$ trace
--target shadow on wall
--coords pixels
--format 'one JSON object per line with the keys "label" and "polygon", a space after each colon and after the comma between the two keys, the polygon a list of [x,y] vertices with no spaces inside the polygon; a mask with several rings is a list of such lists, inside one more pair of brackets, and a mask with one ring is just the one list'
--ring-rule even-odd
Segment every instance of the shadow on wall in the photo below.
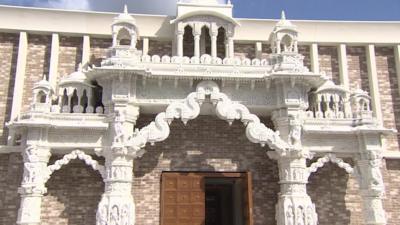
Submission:
{"label": "shadow on wall", "polygon": [[23,162],[22,157],[20,153],[12,153],[10,154],[0,154],[0,224],[5,225],[14,225],[17,220],[17,215],[20,204],[20,196],[17,191],[21,184],[23,171]]}
{"label": "shadow on wall", "polygon": [[[137,225],[152,224],[158,224],[160,216],[160,180],[162,171],[169,171],[236,172],[252,171],[253,182],[254,220],[256,225],[275,225],[275,207],[279,190],[277,165],[274,160],[270,160],[266,154],[267,148],[263,148],[259,145],[250,142],[245,135],[245,128],[239,121],[235,121],[232,126],[215,116],[201,116],[188,122],[186,126],[177,119],[171,125],[171,134],[164,142],[158,143],[153,146],[147,145],[145,154],[139,159],[135,161],[134,195],[136,205]],[[141,115],[137,123],[137,127],[141,128],[153,120],[155,116]]]}
{"label": "shadow on wall", "polygon": [[[11,120],[11,111],[14,92],[14,85],[15,79],[16,69],[18,54],[18,40],[19,40],[17,35],[12,35],[10,38],[10,43],[12,43],[12,48],[10,64],[9,74],[5,75],[9,77],[7,87],[7,100],[6,104],[4,123],[2,124],[4,128],[6,123]],[[1,138],[0,136],[1,144],[7,144],[8,132],[8,128],[4,129],[3,128],[3,132]]]}
{"label": "shadow on wall", "polygon": [[[359,188],[355,179],[349,177],[349,175],[342,169],[331,163],[327,163],[324,167],[320,168],[317,172],[312,174],[309,179],[309,183],[307,187],[308,192],[312,200],[316,206],[316,210],[318,215],[319,225],[340,225],[363,224],[361,212],[361,198],[359,195]],[[354,164],[348,160],[344,160],[354,166]]]}
{"label": "shadow on wall", "polygon": [[[70,162],[70,163],[54,173],[46,184],[48,191],[43,199],[41,216],[42,220],[42,225],[53,225],[57,220],[57,224],[80,225],[88,225],[96,223],[96,213],[98,204],[101,200],[101,196],[104,191],[104,185],[101,176],[98,172],[93,170],[86,165],[82,161],[75,159]],[[50,162],[53,164],[53,162],[60,158],[52,157]],[[92,156],[102,164],[104,160]]]}
{"label": "shadow on wall", "polygon": [[[383,80],[379,80],[382,105],[382,109],[384,120],[387,118],[391,118],[386,114],[392,114],[394,118],[394,123],[391,127],[387,126],[387,128],[394,128],[400,131],[400,101],[397,100],[400,99],[398,80],[396,70],[396,63],[395,58],[393,54],[393,48],[385,47],[376,48],[376,52],[378,71],[378,76],[384,77],[385,76],[384,72],[387,72],[388,79]],[[397,147],[396,144],[392,144],[388,150],[398,150],[398,146],[400,146],[400,132],[398,132],[397,135],[392,135],[388,139],[389,142],[397,142]],[[392,111],[386,111],[392,107]],[[388,98],[392,101],[386,102]],[[390,95],[390,98],[384,95]],[[390,92],[386,91],[390,88]],[[385,82],[389,82],[386,85]]]}
{"label": "shadow on wall", "polygon": [[400,160],[396,159],[385,159],[385,165],[383,170],[383,174],[385,185],[385,189],[384,207],[386,210],[388,220],[388,224],[393,225],[400,224],[400,217],[399,213],[400,205],[400,184],[399,180],[400,176]]}

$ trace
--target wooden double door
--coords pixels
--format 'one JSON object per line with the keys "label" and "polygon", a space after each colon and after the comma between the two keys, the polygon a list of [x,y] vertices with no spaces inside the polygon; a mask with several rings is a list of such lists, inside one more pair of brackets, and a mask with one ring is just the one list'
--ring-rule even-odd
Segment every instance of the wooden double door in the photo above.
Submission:
{"label": "wooden double door", "polygon": [[252,212],[252,188],[251,175],[249,172],[239,173],[207,173],[185,172],[163,172],[161,180],[161,225],[253,225]]}

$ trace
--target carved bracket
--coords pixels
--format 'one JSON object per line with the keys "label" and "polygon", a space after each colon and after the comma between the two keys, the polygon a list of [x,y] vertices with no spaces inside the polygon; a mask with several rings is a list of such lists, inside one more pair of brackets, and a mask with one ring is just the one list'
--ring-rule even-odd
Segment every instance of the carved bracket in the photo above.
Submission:
{"label": "carved bracket", "polygon": [[169,105],[164,113],[162,112],[157,115],[155,121],[140,130],[137,130],[131,138],[127,141],[128,147],[132,154],[140,156],[143,152],[140,154],[135,154],[140,151],[148,143],[152,144],[163,141],[169,136],[170,130],[169,124],[175,119],[181,119],[185,124],[190,120],[197,118],[200,113],[200,108],[203,103],[208,97],[215,107],[217,116],[230,124],[235,120],[240,120],[246,127],[246,135],[249,140],[254,143],[258,143],[265,147],[266,143],[270,148],[280,152],[284,152],[293,149],[293,146],[282,140],[279,135],[279,132],[275,132],[271,129],[265,126],[256,115],[250,113],[247,107],[241,104],[231,101],[225,94],[221,93],[217,84],[211,81],[204,81],[198,84],[196,92],[193,92],[180,102],[175,102]]}

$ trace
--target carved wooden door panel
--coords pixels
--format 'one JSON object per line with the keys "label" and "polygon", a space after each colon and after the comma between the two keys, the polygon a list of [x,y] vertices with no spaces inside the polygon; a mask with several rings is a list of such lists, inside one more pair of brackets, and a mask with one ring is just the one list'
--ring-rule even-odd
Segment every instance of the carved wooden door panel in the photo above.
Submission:
{"label": "carved wooden door panel", "polygon": [[205,225],[205,197],[204,178],[201,174],[187,173],[163,173],[162,176],[161,211],[161,225]]}
{"label": "carved wooden door panel", "polygon": [[252,188],[252,177],[250,172],[246,172],[242,178],[243,196],[243,213],[245,224],[246,225],[253,225],[253,207]]}

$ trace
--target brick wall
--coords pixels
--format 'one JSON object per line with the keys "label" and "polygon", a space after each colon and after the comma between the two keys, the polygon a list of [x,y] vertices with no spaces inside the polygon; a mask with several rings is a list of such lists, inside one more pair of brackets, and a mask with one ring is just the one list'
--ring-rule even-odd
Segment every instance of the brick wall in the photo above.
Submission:
{"label": "brick wall", "polygon": [[[359,187],[357,182],[354,178],[350,176],[342,169],[333,164],[329,163],[322,167],[317,172],[312,174],[309,180],[308,188],[308,192],[316,206],[317,214],[318,212],[319,225],[359,225],[363,224],[361,198],[359,194]],[[351,165],[355,165],[350,160]]]}
{"label": "brick wall", "polygon": [[351,47],[347,47],[348,72],[349,77],[350,87],[351,90],[355,90],[358,88],[360,88],[365,91],[369,91],[368,71],[367,66],[366,52],[365,47],[357,47],[353,46]]}
{"label": "brick wall", "polygon": [[335,84],[340,84],[339,68],[338,57],[337,47],[333,46],[318,46],[319,60],[319,68],[321,72],[325,72],[327,76],[329,76],[333,80]]}
{"label": "brick wall", "polygon": [[32,89],[34,84],[42,79],[44,74],[48,77],[50,63],[51,43],[51,36],[42,35],[28,34],[28,48],[26,68],[23,96],[22,107],[22,112],[28,111],[29,107],[32,102],[33,95],[32,94]]}
{"label": "brick wall", "polygon": [[5,225],[14,225],[17,219],[17,215],[20,203],[20,197],[17,191],[22,179],[23,169],[22,156],[16,152],[12,154],[0,154],[0,224]]}
{"label": "brick wall", "polygon": [[6,122],[10,121],[10,116],[12,104],[12,99],[14,87],[15,77],[16,64],[17,58],[19,37],[18,34],[10,34],[2,33],[0,36],[0,81],[1,79],[0,88],[0,145],[4,145],[7,141],[7,137],[8,133],[6,128],[4,128]]}
{"label": "brick wall", "polygon": [[162,56],[167,55],[172,56],[172,41],[165,41],[153,40],[149,40],[149,50],[148,54],[151,56],[154,55],[158,55],[162,57]]}
{"label": "brick wall", "polygon": [[246,44],[244,43],[235,43],[234,46],[234,51],[235,57],[244,58],[254,59],[256,57],[255,54],[255,43]]}
{"label": "brick wall", "polygon": [[[70,163],[54,173],[51,177],[46,185],[49,190],[43,199],[41,217],[42,221],[41,225],[95,225],[96,217],[97,206],[101,199],[101,195],[104,191],[104,185],[101,177],[98,172],[93,170],[79,160],[73,160]],[[51,162],[53,162],[61,157],[52,157]]]}
{"label": "brick wall", "polygon": [[[389,47],[376,47],[376,62],[377,66],[378,80],[380,96],[383,119],[383,123],[386,128],[400,129],[400,100],[398,84],[397,76],[395,66],[394,49]],[[398,138],[400,136],[394,135],[389,136],[391,137],[387,137],[387,150],[398,150]]]}
{"label": "brick wall", "polygon": [[92,64],[96,65],[94,66],[99,66],[101,65],[101,61],[107,57],[107,52],[109,47],[110,48],[112,45],[112,39],[110,38],[95,38],[91,37],[90,42],[90,48],[91,46],[90,53],[90,58],[89,62]]}
{"label": "brick wall", "polygon": [[58,77],[59,79],[68,75],[77,70],[78,66],[82,61],[82,52],[83,38],[81,37],[73,37],[61,36],[59,41],[60,43],[59,54],[58,73]]}
{"label": "brick wall", "polygon": [[303,55],[304,57],[304,66],[306,66],[311,72],[311,65],[310,50],[310,46],[304,45],[303,46],[299,45],[298,48],[299,53]]}
{"label": "brick wall", "polygon": [[272,53],[271,45],[269,44],[267,44],[263,43],[262,46],[262,52],[261,57],[262,59],[267,58],[268,55]]}
{"label": "brick wall", "polygon": [[385,196],[384,207],[385,208],[388,221],[388,225],[396,225],[400,224],[400,161],[397,159],[386,159],[383,168],[383,177],[385,184],[385,188],[386,192]]}

